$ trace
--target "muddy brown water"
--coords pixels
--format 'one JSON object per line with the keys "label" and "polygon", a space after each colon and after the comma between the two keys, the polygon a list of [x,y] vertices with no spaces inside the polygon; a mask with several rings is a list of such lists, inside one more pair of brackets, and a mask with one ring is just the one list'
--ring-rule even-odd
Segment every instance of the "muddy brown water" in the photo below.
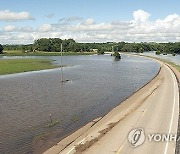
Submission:
{"label": "muddy brown water", "polygon": [[[60,84],[60,69],[49,70],[0,76],[0,153],[15,153],[19,154],[24,153],[40,153],[57,142],[68,134],[79,128],[95,118],[102,116],[106,114],[134,92],[154,77],[157,73],[160,67],[158,63],[152,60],[140,57],[130,56],[123,55],[121,61],[116,61],[109,55],[100,56],[94,55],[92,56],[67,56],[63,57],[63,64],[70,66],[65,68],[64,69],[64,78],[72,81],[64,84]],[[41,58],[53,59],[55,64],[60,64],[60,57],[48,56],[50,57],[37,57]],[[50,127],[50,119],[49,114],[51,114],[53,122],[56,123],[54,127]],[[15,58],[23,58],[21,57],[1,57],[0,59]]]}

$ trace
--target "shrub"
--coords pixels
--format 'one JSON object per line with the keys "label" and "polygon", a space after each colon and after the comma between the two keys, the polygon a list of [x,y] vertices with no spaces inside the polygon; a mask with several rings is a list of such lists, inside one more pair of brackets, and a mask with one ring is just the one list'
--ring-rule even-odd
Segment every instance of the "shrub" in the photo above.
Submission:
{"label": "shrub", "polygon": [[159,55],[162,53],[160,51],[155,51],[157,52],[154,54]]}

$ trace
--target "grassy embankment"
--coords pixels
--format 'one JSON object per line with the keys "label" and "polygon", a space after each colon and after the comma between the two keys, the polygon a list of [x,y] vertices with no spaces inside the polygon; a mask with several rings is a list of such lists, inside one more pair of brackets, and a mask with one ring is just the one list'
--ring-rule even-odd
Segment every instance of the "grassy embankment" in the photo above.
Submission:
{"label": "grassy embankment", "polygon": [[[0,55],[1,56],[59,56],[62,54],[59,52],[45,52],[44,51],[36,52],[38,51],[34,52],[28,52],[26,53],[22,51],[18,50],[10,50],[8,51],[4,51],[4,53]],[[65,56],[72,55],[89,55],[98,54],[95,52],[63,52],[64,57]]]}
{"label": "grassy embankment", "polygon": [[56,68],[61,66],[53,65],[51,60],[39,59],[33,59],[29,58],[31,59],[14,59],[0,60],[0,75],[10,74],[24,72],[35,71],[40,70],[51,69]]}
{"label": "grassy embankment", "polygon": [[169,60],[159,59],[160,60],[164,62],[169,64],[174,67],[180,72],[180,65],[177,65],[173,62],[167,61]]}
{"label": "grassy embankment", "polygon": [[147,57],[159,60],[168,64],[172,66],[178,70],[180,73],[180,65],[175,64],[175,63],[162,58],[159,58],[151,56],[145,56]]}

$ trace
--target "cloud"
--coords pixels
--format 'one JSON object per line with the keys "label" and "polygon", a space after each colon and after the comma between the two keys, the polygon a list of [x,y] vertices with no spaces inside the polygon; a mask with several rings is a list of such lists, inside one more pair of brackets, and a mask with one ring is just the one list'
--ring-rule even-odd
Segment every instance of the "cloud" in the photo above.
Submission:
{"label": "cloud", "polygon": [[21,32],[27,32],[31,33],[34,32],[34,31],[33,27],[27,26],[25,26],[17,29]]}
{"label": "cloud", "polygon": [[23,12],[15,13],[17,12],[12,12],[9,10],[3,10],[1,11],[0,12],[0,21],[7,21],[5,22],[9,21],[13,21],[26,20],[31,20],[34,18],[32,17],[31,16],[28,12]]}
{"label": "cloud", "polygon": [[71,22],[76,21],[80,21],[84,18],[77,16],[73,16],[65,19],[67,20],[65,21]]}
{"label": "cloud", "polygon": [[43,37],[48,38],[53,37],[51,38],[58,37],[64,39],[72,38],[79,42],[104,42],[111,41],[118,42],[122,41],[131,42],[171,42],[180,41],[180,15],[176,14],[171,14],[166,17],[162,19],[152,20],[150,18],[150,13],[142,10],[137,10],[132,13],[132,19],[128,21],[122,21],[102,22],[98,23],[92,18],[84,19],[80,17],[75,17],[63,18],[56,23],[52,24],[46,23],[38,27],[33,28],[29,26],[25,26],[21,27],[17,25],[8,25],[4,27],[0,30],[1,33],[0,38],[0,42],[5,44],[8,43],[33,43],[34,40]]}
{"label": "cloud", "polygon": [[134,11],[133,15],[135,23],[136,22],[144,22],[148,20],[148,18],[152,15],[150,14],[149,13],[142,10],[136,10],[138,11]]}
{"label": "cloud", "polygon": [[16,26],[14,25],[8,25],[4,27],[3,30],[7,32],[11,32],[16,30]]}
{"label": "cloud", "polygon": [[63,25],[67,25],[79,22],[83,20],[83,18],[78,16],[73,16],[71,17],[65,18],[61,18],[58,20],[59,24]]}
{"label": "cloud", "polygon": [[94,23],[94,19],[90,18],[87,19],[81,24],[89,26],[87,25],[93,25]]}
{"label": "cloud", "polygon": [[72,27],[68,27],[68,30],[71,31],[83,32],[88,31],[86,32],[91,31],[93,31],[91,32],[96,31],[107,31],[112,30],[112,25],[109,23],[102,23],[98,24],[88,23],[80,23],[82,24],[77,24],[77,25]]}
{"label": "cloud", "polygon": [[48,32],[53,30],[53,28],[51,24],[42,24],[44,25],[40,26],[38,30],[41,32]]}

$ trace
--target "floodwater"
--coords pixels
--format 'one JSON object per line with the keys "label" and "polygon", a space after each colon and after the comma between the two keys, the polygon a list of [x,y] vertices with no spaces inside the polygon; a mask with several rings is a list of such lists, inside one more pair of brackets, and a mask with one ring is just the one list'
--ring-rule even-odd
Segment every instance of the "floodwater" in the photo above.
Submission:
{"label": "floodwater", "polygon": [[[120,61],[116,61],[109,55],[104,55],[100,56],[96,55],[90,56],[67,56],[63,57],[63,64],[69,66],[63,69],[64,78],[72,81],[63,84],[60,82],[61,78],[60,69],[49,70],[0,76],[0,153],[15,153],[19,154],[26,153],[39,153],[51,146],[70,133],[94,119],[103,116],[119,104],[138,89],[144,85],[156,75],[160,67],[158,63],[150,59],[134,56],[122,55],[122,59]],[[40,58],[44,58],[53,59],[56,64],[60,64],[60,57],[50,57],[37,57]],[[56,123],[54,127],[49,127],[50,121],[50,113],[51,115],[52,121]],[[20,57],[0,57],[3,58],[22,58]]]}
{"label": "floodwater", "polygon": [[164,54],[157,55],[156,56],[155,51],[150,51],[152,52],[145,52],[140,54],[143,55],[155,57],[165,59],[169,61],[173,62],[178,65],[180,65],[180,55],[178,54],[176,54],[176,56],[171,55],[173,54],[162,55]]}

